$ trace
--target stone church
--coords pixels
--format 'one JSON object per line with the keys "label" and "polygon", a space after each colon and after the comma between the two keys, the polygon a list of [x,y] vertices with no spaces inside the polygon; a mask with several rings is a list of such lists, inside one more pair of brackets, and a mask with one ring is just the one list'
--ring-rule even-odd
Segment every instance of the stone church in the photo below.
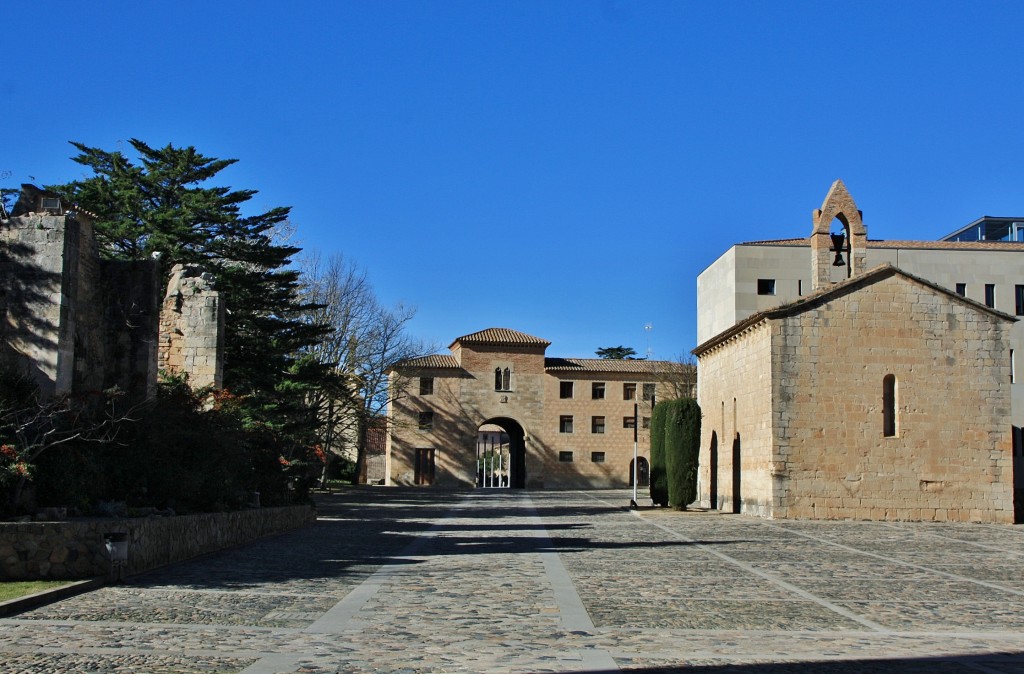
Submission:
{"label": "stone church", "polygon": [[693,352],[699,360],[698,398],[704,413],[700,454],[699,501],[702,506],[775,518],[1014,522],[1014,450],[1011,426],[1011,330],[1016,318],[888,263],[867,270],[867,235],[860,212],[839,180],[815,215],[810,242],[810,292],[793,301],[755,312],[703,342]]}

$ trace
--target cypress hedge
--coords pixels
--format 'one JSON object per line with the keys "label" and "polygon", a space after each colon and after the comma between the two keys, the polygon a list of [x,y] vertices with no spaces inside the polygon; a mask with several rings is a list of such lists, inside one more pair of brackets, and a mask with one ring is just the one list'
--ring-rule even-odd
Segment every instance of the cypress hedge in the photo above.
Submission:
{"label": "cypress hedge", "polygon": [[682,511],[697,498],[697,477],[701,422],[701,410],[696,401],[688,398],[662,402],[665,412],[663,450],[666,472],[669,504]]}
{"label": "cypress hedge", "polygon": [[665,403],[659,403],[653,408],[650,425],[650,495],[654,505],[667,506],[669,502],[667,479],[665,448],[665,429],[668,410]]}

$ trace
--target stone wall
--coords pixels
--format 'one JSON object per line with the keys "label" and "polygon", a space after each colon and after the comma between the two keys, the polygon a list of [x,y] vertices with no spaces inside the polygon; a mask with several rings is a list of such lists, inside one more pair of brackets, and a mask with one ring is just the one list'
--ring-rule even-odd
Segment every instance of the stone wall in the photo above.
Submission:
{"label": "stone wall", "polygon": [[[903,276],[893,275],[780,321],[780,334],[773,347],[773,376],[777,392],[776,436],[778,469],[786,478],[787,493],[781,497],[778,517],[831,519],[1013,521],[1012,451],[1009,422],[1010,401],[1009,321]],[[887,437],[883,431],[883,377],[893,375],[896,381],[896,434]]]}
{"label": "stone wall", "polygon": [[223,382],[223,344],[225,313],[220,294],[214,287],[212,275],[196,265],[179,265],[173,267],[161,310],[158,359],[159,369],[174,374],[188,374],[190,385],[197,388],[209,386],[220,388]]}
{"label": "stone wall", "polygon": [[160,333],[160,366],[174,373],[187,373],[193,386],[222,385],[224,308],[209,276],[194,268],[175,268],[169,285],[162,318],[159,298],[161,283],[158,260],[111,261],[100,258],[89,214],[71,211],[53,195],[26,184],[13,216],[0,222],[0,357],[33,377],[44,395],[81,393],[118,387],[136,400],[154,394],[158,365],[157,341]]}
{"label": "stone wall", "polygon": [[702,506],[769,517],[773,514],[773,489],[772,382],[770,378],[772,327],[768,321],[762,321],[734,338],[701,356],[698,383],[698,399],[702,412],[701,443],[698,473],[698,501]]}
{"label": "stone wall", "polygon": [[57,522],[0,523],[0,580],[55,579],[72,579],[106,575],[111,569],[104,542],[104,535],[111,532],[127,532],[129,541],[128,560],[124,570],[126,574],[132,574],[245,543],[266,536],[308,525],[315,521],[315,512],[309,505],[170,517],[77,520]]}

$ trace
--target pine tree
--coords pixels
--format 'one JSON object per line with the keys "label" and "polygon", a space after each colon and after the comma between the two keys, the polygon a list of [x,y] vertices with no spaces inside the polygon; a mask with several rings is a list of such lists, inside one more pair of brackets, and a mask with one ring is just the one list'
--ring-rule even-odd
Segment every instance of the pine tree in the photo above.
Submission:
{"label": "pine tree", "polygon": [[299,292],[299,272],[290,265],[299,248],[274,242],[274,232],[287,224],[290,208],[278,207],[256,215],[243,215],[242,208],[257,192],[210,185],[220,173],[238,160],[209,158],[192,147],[153,147],[135,138],[128,142],[138,156],[137,162],[119,151],[111,152],[72,142],[80,154],[72,159],[93,171],[92,177],[51,188],[96,216],[95,231],[103,255],[116,259],[141,260],[159,252],[165,275],[175,263],[200,264],[213,273],[226,305],[224,386],[234,394],[246,397],[250,422],[259,425],[284,446],[299,446],[309,441],[313,429],[302,401],[310,386],[336,385],[328,363],[315,367],[302,360],[303,353],[324,337],[325,328],[302,317],[314,307],[303,303]]}

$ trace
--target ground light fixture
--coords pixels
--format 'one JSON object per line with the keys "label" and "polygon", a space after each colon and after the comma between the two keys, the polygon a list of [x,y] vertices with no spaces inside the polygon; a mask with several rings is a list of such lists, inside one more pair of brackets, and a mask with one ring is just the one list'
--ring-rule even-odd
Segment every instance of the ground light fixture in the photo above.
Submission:
{"label": "ground light fixture", "polygon": [[128,533],[124,532],[109,532],[104,534],[104,538],[105,548],[111,563],[111,570],[110,575],[112,580],[116,582],[122,580],[123,574],[123,570],[128,558]]}

